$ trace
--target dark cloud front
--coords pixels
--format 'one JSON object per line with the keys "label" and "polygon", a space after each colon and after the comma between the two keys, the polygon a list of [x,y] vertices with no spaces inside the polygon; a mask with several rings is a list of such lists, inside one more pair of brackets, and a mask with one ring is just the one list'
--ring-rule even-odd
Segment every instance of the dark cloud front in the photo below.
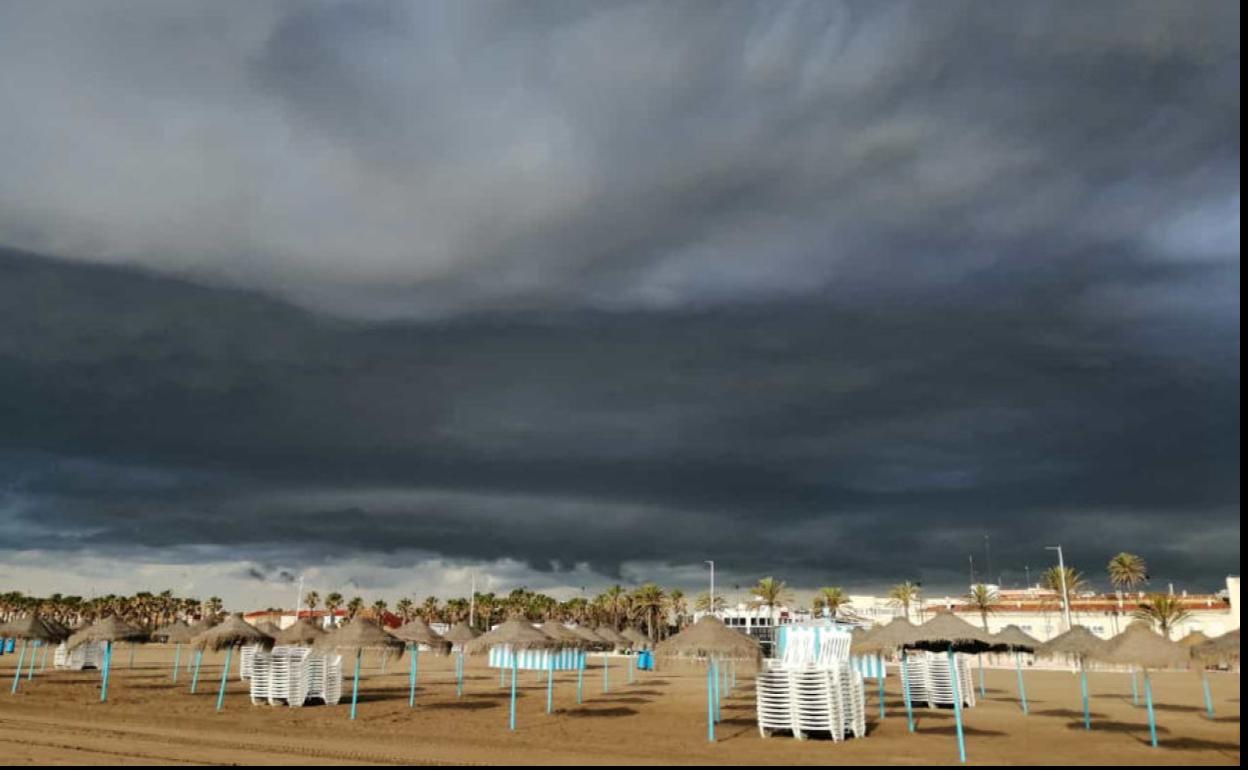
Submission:
{"label": "dark cloud front", "polygon": [[689,565],[708,557],[743,580],[774,571],[803,586],[832,581],[869,585],[909,575],[957,588],[967,556],[992,532],[995,572],[1044,561],[1041,545],[1058,540],[1090,572],[1121,548],[1148,554],[1155,575],[1206,588],[1239,567],[1239,9],[1236,3],[368,3],[13,3],[0,7],[0,253],[0,532],[27,547],[114,549],[226,546],[263,564],[267,576],[307,560],[433,554],[459,560],[515,558],[548,573],[582,564],[614,577],[629,563]]}

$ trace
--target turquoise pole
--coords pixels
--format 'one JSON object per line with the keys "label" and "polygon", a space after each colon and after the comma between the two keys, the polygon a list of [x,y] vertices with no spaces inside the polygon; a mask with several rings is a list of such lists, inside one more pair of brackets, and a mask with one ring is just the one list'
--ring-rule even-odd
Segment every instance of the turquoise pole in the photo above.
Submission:
{"label": "turquoise pole", "polygon": [[578,667],[577,690],[577,701],[578,705],[583,703],[583,684],[586,658],[586,654],[583,650],[578,653]]}
{"label": "turquoise pole", "polygon": [[172,671],[172,682],[176,684],[178,677],[180,662],[180,642],[175,645],[175,659]]}
{"label": "turquoise pole", "polygon": [[190,691],[191,694],[195,694],[197,689],[197,685],[199,677],[203,653],[203,650],[197,650],[194,659],[194,666]]}
{"label": "turquoise pole", "polygon": [[101,692],[101,702],[106,702],[108,689],[110,670],[111,672],[112,645],[112,641],[106,641],[103,666],[103,672]]}
{"label": "turquoise pole", "polygon": [[712,666],[708,662],[707,677],[707,708],[708,742],[715,742],[715,720],[714,707],[713,686],[712,684],[714,675]]}
{"label": "turquoise pole", "polygon": [[1151,681],[1147,669],[1144,672],[1144,684],[1149,722],[1151,744],[1154,748],[1158,746],[1157,728],[1156,724],[1152,692]]}
{"label": "turquoise pole", "polygon": [[354,672],[352,698],[350,713],[350,719],[355,721],[357,712],[359,681],[359,677],[361,664],[362,650],[357,649],[357,655],[355,663]]}
{"label": "turquoise pole", "polygon": [[26,677],[28,681],[33,679],[34,671],[39,648],[42,646],[42,641],[37,639],[33,641],[34,648],[30,657]]}
{"label": "turquoise pole", "polygon": [[900,661],[901,671],[900,675],[902,680],[903,696],[907,713],[908,727],[910,733],[915,732],[915,725],[910,690],[908,682],[906,652],[902,648]]}
{"label": "turquoise pole", "polygon": [[947,653],[953,686],[956,726],[956,730],[960,759],[964,765],[967,761],[965,744],[962,709],[962,701],[960,691],[960,673],[958,669],[953,649],[950,647]]}
{"label": "turquoise pole", "polygon": [[1029,707],[1026,692],[1023,671],[1021,667],[1021,653],[1016,652],[1016,665],[1020,702],[1024,715],[1029,715]]}
{"label": "turquoise pole", "polygon": [[722,719],[721,712],[721,694],[720,685],[721,683],[719,675],[720,670],[718,659],[712,659],[712,665],[714,673],[714,703],[715,707],[714,716],[716,724]]}
{"label": "turquoise pole", "polygon": [[233,645],[227,647],[227,652],[224,663],[224,667],[220,684],[218,698],[215,710],[219,712],[223,709],[225,693],[227,687],[232,657]]}
{"label": "turquoise pole", "polygon": [[415,692],[417,669],[417,663],[416,658],[419,649],[418,645],[411,645],[409,649],[410,653],[409,686],[409,708],[414,707],[415,699]]}
{"label": "turquoise pole", "polygon": [[553,651],[548,657],[547,680],[547,699],[546,710],[547,714],[553,713],[553,672],[554,668]]}
{"label": "turquoise pole", "polygon": [[14,677],[11,689],[11,693],[16,694],[21,677],[22,664],[25,658],[25,654],[27,642],[24,638],[22,641],[19,653],[19,658]]}
{"label": "turquoise pole", "polygon": [[518,655],[513,650],[512,657],[511,688],[509,723],[509,729],[514,732],[516,728],[516,687],[518,668]]}
{"label": "turquoise pole", "polygon": [[885,718],[886,714],[885,693],[885,670],[884,661],[882,655],[877,655],[877,661],[879,668],[878,675],[879,715],[882,722]]}
{"label": "turquoise pole", "polygon": [[1081,662],[1081,688],[1085,730],[1090,730],[1091,721],[1090,718],[1090,709],[1088,684],[1086,668],[1083,662]]}
{"label": "turquoise pole", "polygon": [[1207,672],[1202,670],[1202,682],[1207,715],[1209,719],[1213,719],[1215,715],[1214,706],[1212,698],[1210,684],[1207,676]]}
{"label": "turquoise pole", "polygon": [[457,697],[461,697],[463,692],[463,680],[464,658],[462,647],[456,660],[456,673],[457,677],[456,694]]}

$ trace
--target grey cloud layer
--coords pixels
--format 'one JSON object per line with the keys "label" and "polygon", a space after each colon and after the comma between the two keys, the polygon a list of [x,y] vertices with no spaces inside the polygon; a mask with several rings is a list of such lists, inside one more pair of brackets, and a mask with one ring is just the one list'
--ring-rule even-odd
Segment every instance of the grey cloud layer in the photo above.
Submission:
{"label": "grey cloud layer", "polygon": [[[902,280],[954,281],[996,259],[1114,247],[1161,253],[1174,246],[1173,230],[1206,212],[1238,211],[1239,83],[1238,5],[1231,3],[1036,4],[1023,9],[995,4],[853,3],[377,4],[309,3],[98,4],[8,3],[0,28],[1,95],[9,108],[0,151],[0,242],[45,252],[148,265],[278,291],[305,304],[372,316],[442,315],[470,308],[667,307],[789,296]],[[1239,243],[1237,221],[1213,247],[1222,258]]]}
{"label": "grey cloud layer", "polygon": [[1148,553],[1156,574],[1208,585],[1239,565],[1239,9],[1233,2],[1181,3],[259,3],[7,3],[0,11],[0,540],[33,547],[170,551],[186,544],[254,556],[268,575],[313,559],[518,559],[539,572],[584,565],[606,577],[640,562],[680,571],[710,554],[745,577],[775,571],[805,585],[830,579],[887,580],[906,572],[955,583],[967,551],[991,528],[999,564],[1035,564],[1037,544],[1061,537],[1088,569],[1121,547]]}

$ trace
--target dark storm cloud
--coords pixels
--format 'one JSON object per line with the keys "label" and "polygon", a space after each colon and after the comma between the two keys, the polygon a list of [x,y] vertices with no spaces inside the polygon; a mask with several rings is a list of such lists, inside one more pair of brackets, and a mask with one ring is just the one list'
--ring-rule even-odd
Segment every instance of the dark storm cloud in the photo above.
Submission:
{"label": "dark storm cloud", "polygon": [[1238,568],[1239,11],[1235,3],[860,3],[302,3],[6,4],[0,11],[0,244],[36,252],[0,252],[0,530],[34,548],[228,546],[256,557],[265,580],[301,559],[419,552],[466,560],[516,558],[543,572],[583,564],[615,576],[629,563],[696,564],[709,553],[744,576],[772,570],[813,585],[835,564],[849,578],[872,582],[910,571],[952,583],[988,529],[998,565],[1036,562],[1038,544],[1060,538],[1091,569],[1121,547],[1150,554],[1155,574],[1208,582]]}

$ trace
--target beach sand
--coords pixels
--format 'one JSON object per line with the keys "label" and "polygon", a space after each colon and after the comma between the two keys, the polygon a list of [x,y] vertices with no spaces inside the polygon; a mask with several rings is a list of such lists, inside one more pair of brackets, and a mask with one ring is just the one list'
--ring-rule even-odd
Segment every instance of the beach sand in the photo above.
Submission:
{"label": "beach sand", "polygon": [[[590,657],[583,706],[575,704],[575,673],[556,676],[555,715],[545,715],[545,686],[539,673],[521,672],[517,732],[507,731],[508,692],[480,659],[469,658],[464,697],[456,699],[451,659],[421,655],[417,707],[407,708],[407,658],[380,672],[376,654],[366,656],[357,721],[349,721],[347,699],[337,707],[252,706],[244,683],[231,679],[223,713],[214,711],[223,653],[207,655],[197,695],[188,694],[189,676],[183,671],[176,686],[170,682],[172,647],[140,646],[131,669],[124,644],[116,651],[108,704],[99,703],[99,672],[40,672],[15,695],[8,693],[17,655],[0,656],[0,762],[8,764],[411,764],[436,763],[579,764],[957,764],[953,713],[918,709],[918,733],[909,735],[897,680],[888,680],[887,717],[881,725],[874,690],[868,695],[868,738],[837,743],[780,736],[761,738],[755,725],[752,680],[743,676],[738,690],[725,701],[716,744],[706,742],[704,674],[691,666],[643,673],[630,685],[620,658],[612,661],[610,693],[602,693],[601,658]],[[1013,670],[989,670],[987,700],[966,712],[968,753],[972,764],[1239,764],[1239,674],[1211,674],[1217,716],[1212,721],[1205,717],[1200,681],[1195,674],[1158,674],[1154,678],[1161,748],[1149,747],[1145,708],[1132,706],[1129,677],[1121,674],[1091,674],[1093,731],[1083,730],[1077,678],[1068,672],[1030,671],[1026,679],[1033,713],[1023,717],[1017,705]],[[343,685],[349,699],[350,678]]]}

